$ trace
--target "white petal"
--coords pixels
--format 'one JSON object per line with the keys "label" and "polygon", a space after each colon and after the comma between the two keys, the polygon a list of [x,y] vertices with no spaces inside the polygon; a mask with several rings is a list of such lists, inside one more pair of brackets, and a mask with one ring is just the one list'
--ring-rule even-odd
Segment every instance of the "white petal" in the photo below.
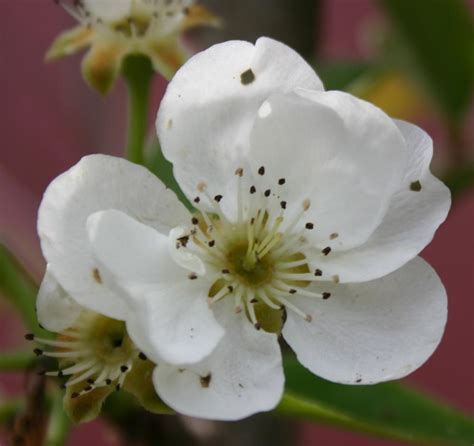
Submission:
{"label": "white petal", "polygon": [[232,303],[224,302],[218,305],[217,316],[226,329],[226,334],[214,352],[203,361],[195,365],[179,368],[161,363],[155,370],[153,378],[157,392],[168,405],[180,413],[191,416],[219,420],[237,420],[259,412],[271,410],[277,405],[283,392],[284,382],[280,349],[276,335],[256,330],[243,314],[235,314]]}
{"label": "white petal", "polygon": [[111,22],[120,21],[128,18],[131,11],[134,0],[84,0],[85,9],[95,18],[99,18],[105,22]]}
{"label": "white petal", "polygon": [[445,290],[438,276],[422,258],[415,258],[399,270],[380,279],[364,283],[338,285],[329,290],[333,294],[328,300],[318,301],[302,298],[295,299],[295,304],[314,318],[310,324],[290,311],[283,330],[283,336],[297,354],[298,360],[315,374],[335,382],[350,384],[370,384],[404,377],[422,365],[432,354],[441,340],[447,317],[447,303]]}
{"label": "white petal", "polygon": [[[305,199],[310,199],[311,205],[299,224],[302,229],[307,222],[314,223],[314,229],[305,233],[321,250],[329,245],[334,250],[346,249],[364,242],[379,224],[386,210],[395,185],[399,184],[406,157],[406,145],[400,132],[389,117],[373,105],[342,92],[314,92],[299,90],[293,93],[273,95],[268,100],[255,123],[251,136],[251,149],[249,156],[255,172],[264,165],[265,173],[260,180],[262,190],[270,189],[276,196],[276,201],[287,200],[286,217],[300,212]],[[330,234],[338,233],[337,241],[330,243]],[[277,184],[280,178],[287,180],[284,185]]]}
{"label": "white petal", "polygon": [[[139,347],[154,360],[169,362],[173,364],[193,363],[199,361],[213,350],[223,335],[223,330],[216,321],[207,303],[208,291],[211,285],[210,278],[195,277],[188,269],[175,263],[170,253],[176,242],[144,224],[138,222],[120,211],[111,210],[96,213],[89,217],[87,224],[91,245],[107,285],[121,293],[130,306],[125,318],[130,335]],[[188,259],[186,267],[199,263],[202,274],[205,270],[202,263]]]}
{"label": "white petal", "polygon": [[80,162],[54,180],[46,191],[39,210],[38,227],[43,252],[55,276],[71,297],[87,308],[117,319],[125,319],[126,306],[109,290],[97,280],[96,264],[89,246],[86,230],[86,221],[89,215],[97,211],[111,209],[118,209],[146,224],[166,233],[172,228],[188,218],[188,213],[172,192],[166,189],[156,177],[144,168],[119,158],[103,155],[92,155],[83,158]]}
{"label": "white petal", "polygon": [[[430,172],[429,167],[433,151],[432,140],[425,132],[416,126],[402,121],[396,121],[405,139],[409,150],[409,156],[404,176],[397,191],[393,195],[387,212],[380,225],[364,245],[355,249],[330,255],[318,261],[318,268],[322,269],[326,277],[337,274],[341,282],[362,281],[371,280],[385,275],[398,268],[417,255],[432,239],[436,230],[447,216],[451,202],[449,189]],[[422,190],[412,190],[412,188],[418,186],[418,181]]]}
{"label": "white petal", "polygon": [[83,309],[72,299],[68,295],[54,277],[48,266],[39,290],[36,303],[36,310],[39,323],[47,330],[58,333],[72,326],[79,316]]}
{"label": "white petal", "polygon": [[[255,45],[241,41],[231,41],[216,45],[194,56],[178,71],[169,85],[160,107],[157,120],[157,129],[164,154],[174,165],[174,173],[180,185],[189,198],[195,198],[197,184],[202,181],[208,182],[213,196],[217,194],[228,195],[227,190],[237,168],[242,167],[248,150],[248,140],[251,127],[260,106],[268,96],[276,92],[286,92],[298,87],[319,90],[323,88],[321,82],[310,66],[296,53],[286,45],[267,38],[259,38]],[[245,84],[246,74],[249,82]]]}
{"label": "white petal", "polygon": [[169,251],[172,258],[178,265],[201,276],[205,274],[205,265],[199,257],[186,248],[186,243],[180,243],[180,239],[189,238],[190,234],[188,228],[182,226],[174,228],[170,231],[169,237],[170,241],[169,246]]}

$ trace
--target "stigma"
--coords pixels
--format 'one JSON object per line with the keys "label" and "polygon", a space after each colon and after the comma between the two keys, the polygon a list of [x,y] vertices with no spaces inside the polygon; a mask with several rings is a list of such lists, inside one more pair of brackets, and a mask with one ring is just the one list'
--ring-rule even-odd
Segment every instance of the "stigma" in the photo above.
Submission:
{"label": "stigma", "polygon": [[[322,271],[311,267],[317,260],[311,243],[306,236],[308,231],[317,231],[317,222],[307,220],[307,211],[312,207],[309,198],[297,203],[288,203],[285,199],[286,178],[279,178],[272,186],[261,188],[262,181],[251,183],[252,176],[246,179],[244,169],[240,167],[235,170],[237,197],[232,197],[232,203],[236,203],[237,209],[234,218],[228,218],[223,208],[226,198],[223,194],[209,194],[207,183],[201,181],[196,187],[197,193],[193,201],[197,211],[193,216],[188,232],[176,240],[176,248],[190,251],[201,259],[206,266],[206,273],[216,277],[207,293],[210,306],[223,299],[233,298],[236,313],[244,312],[252,324],[259,330],[262,326],[258,318],[264,307],[266,312],[279,311],[292,311],[308,322],[312,322],[312,316],[301,310],[295,302],[295,296],[328,300],[331,294],[312,285],[316,282],[321,282]],[[328,246],[319,251],[319,256],[328,256],[332,249]],[[260,177],[265,176],[265,166],[261,166],[256,173]],[[199,279],[198,273],[190,273],[189,278],[193,280]]]}

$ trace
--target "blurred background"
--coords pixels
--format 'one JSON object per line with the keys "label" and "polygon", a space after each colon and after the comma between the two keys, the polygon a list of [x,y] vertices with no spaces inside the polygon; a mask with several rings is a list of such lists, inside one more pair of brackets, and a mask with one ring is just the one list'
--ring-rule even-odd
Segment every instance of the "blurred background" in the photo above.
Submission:
{"label": "blurred background", "polygon": [[[474,55],[472,18],[474,1],[450,0],[258,0],[209,0],[201,2],[225,20],[223,30],[196,30],[186,37],[187,44],[196,51],[217,42],[235,38],[255,41],[261,34],[278,39],[293,47],[311,62],[329,89],[343,89],[375,103],[393,116],[417,123],[433,136],[435,151],[433,168],[448,184],[454,195],[454,205],[446,223],[440,228],[434,240],[422,255],[439,273],[448,291],[449,317],[446,333],[440,347],[424,367],[409,377],[407,381],[466,412],[474,413],[474,143],[473,73]],[[0,84],[3,88],[3,104],[0,125],[2,140],[0,156],[0,241],[15,255],[36,281],[40,281],[45,268],[35,230],[36,214],[43,191],[51,180],[87,154],[99,152],[121,155],[126,131],[126,98],[124,85],[119,83],[106,99],[87,87],[80,75],[81,54],[49,65],[43,62],[45,52],[59,32],[72,26],[73,20],[51,0],[5,0],[0,3],[2,22],[0,30]],[[164,437],[171,438],[179,431],[185,437],[184,444],[225,444],[236,445],[271,444],[381,446],[402,444],[309,424],[290,424],[263,415],[243,422],[230,424],[167,418],[157,424]],[[25,329],[6,299],[0,299],[0,350],[27,349],[23,336]],[[120,445],[120,435],[106,423],[97,421],[73,429],[69,445]],[[17,373],[0,374],[0,401],[25,392],[25,377]],[[157,76],[154,82],[150,120],[152,124],[167,82]],[[137,420],[137,429],[146,427],[146,420]]]}

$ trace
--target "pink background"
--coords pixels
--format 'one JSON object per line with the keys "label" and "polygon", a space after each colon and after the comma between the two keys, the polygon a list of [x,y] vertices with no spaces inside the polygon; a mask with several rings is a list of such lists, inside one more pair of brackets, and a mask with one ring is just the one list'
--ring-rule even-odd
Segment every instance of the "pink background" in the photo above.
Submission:
{"label": "pink background", "polygon": [[[125,133],[125,98],[123,85],[119,84],[105,101],[83,83],[79,70],[80,57],[76,56],[53,64],[44,65],[43,55],[57,33],[71,25],[72,21],[52,1],[18,0],[14,2],[1,1],[2,28],[0,32],[0,83],[3,87],[3,109],[1,123],[2,145],[0,159],[0,236],[40,280],[44,267],[35,230],[36,212],[44,189],[52,179],[75,163],[85,154],[99,152],[120,155]],[[440,228],[434,241],[422,254],[439,273],[448,291],[450,312],[446,333],[441,346],[424,367],[410,377],[408,381],[463,409],[474,412],[474,349],[473,313],[474,307],[474,191],[467,193],[456,202],[446,223]],[[323,53],[326,58],[351,58],[366,54],[359,44],[362,26],[372,17],[376,17],[373,2],[364,0],[331,0],[325,12],[324,44]],[[397,443],[368,438],[317,426],[305,425],[301,431],[301,445],[393,445]],[[0,302],[0,322],[3,350],[23,346],[21,326]],[[88,441],[90,445],[109,444],[114,435],[94,423],[75,430],[70,445],[80,445]],[[0,393],[12,393],[21,388],[21,377],[4,376],[0,382]],[[157,79],[154,90],[151,121],[155,115],[165,84]],[[442,144],[435,131],[435,148]]]}

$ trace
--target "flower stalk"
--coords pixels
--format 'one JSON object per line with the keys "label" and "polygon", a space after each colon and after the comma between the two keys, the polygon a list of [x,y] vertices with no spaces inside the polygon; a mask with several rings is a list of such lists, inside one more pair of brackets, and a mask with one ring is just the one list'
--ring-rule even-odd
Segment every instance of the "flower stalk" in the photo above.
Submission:
{"label": "flower stalk", "polygon": [[13,353],[2,353],[0,356],[0,372],[15,372],[25,370],[31,368],[35,361],[35,359],[31,353],[27,352],[15,352]]}
{"label": "flower stalk", "polygon": [[154,72],[150,60],[143,56],[134,55],[127,57],[124,63],[122,71],[127,86],[128,94],[128,123],[127,138],[126,157],[131,161],[138,164],[144,164],[144,150],[147,131],[149,103],[149,95],[151,82]]}

